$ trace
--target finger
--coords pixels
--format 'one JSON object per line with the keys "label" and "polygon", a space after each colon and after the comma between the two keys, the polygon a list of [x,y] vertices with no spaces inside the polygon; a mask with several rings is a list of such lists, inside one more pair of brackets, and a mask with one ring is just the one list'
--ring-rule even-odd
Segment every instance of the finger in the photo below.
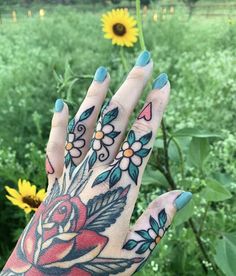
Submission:
{"label": "finger", "polygon": [[147,98],[147,100],[142,110],[127,136],[114,161],[102,174],[98,175],[92,185],[95,186],[100,184],[105,181],[107,182],[110,189],[119,182],[120,186],[124,182],[132,182],[130,196],[133,206],[139,190],[139,185],[140,181],[154,142],[157,130],[160,124],[163,114],[168,102],[170,90],[170,85],[166,74],[161,74],[154,82],[153,89]]}
{"label": "finger", "polygon": [[118,90],[111,100],[108,106],[103,111],[93,138],[91,145],[91,150],[88,154],[91,156],[90,168],[93,166],[104,165],[109,164],[115,157],[126,130],[129,117],[137,103],[144,88],[152,72],[153,64],[150,57],[150,52],[144,51],[138,58],[135,65],[128,75],[125,81]]}
{"label": "finger", "polygon": [[46,153],[46,171],[48,176],[49,184],[57,178],[59,178],[63,172],[64,162],[64,151],[66,136],[66,132],[68,121],[68,108],[66,104],[59,98],[55,103],[54,113],[51,124],[51,129],[47,146]]}
{"label": "finger", "polygon": [[102,105],[106,96],[110,81],[110,77],[105,67],[99,67],[96,72],[92,83],[89,88],[86,96],[76,115],[70,122],[68,127],[67,142],[65,147],[66,151],[65,156],[65,167],[71,166],[71,169],[73,169],[82,161],[88,150],[90,145],[91,140],[94,130],[97,118],[100,111]]}
{"label": "finger", "polygon": [[192,193],[188,192],[179,191],[175,190],[164,194],[157,199],[152,202],[146,210],[140,217],[135,224],[131,229],[125,240],[123,248],[124,252],[128,256],[132,256],[141,258],[141,263],[133,265],[130,275],[135,271],[144,263],[156,246],[161,240],[168,229],[177,211],[181,209],[188,204],[192,197]]}

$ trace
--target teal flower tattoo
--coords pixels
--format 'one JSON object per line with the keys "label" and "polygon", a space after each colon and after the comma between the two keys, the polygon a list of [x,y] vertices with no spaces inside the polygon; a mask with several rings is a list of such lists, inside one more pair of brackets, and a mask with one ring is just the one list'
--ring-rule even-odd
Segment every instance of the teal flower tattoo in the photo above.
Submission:
{"label": "teal flower tattoo", "polygon": [[140,240],[136,240],[132,239],[128,240],[123,247],[123,249],[130,250],[131,250],[135,249],[137,254],[142,254],[146,252],[148,250],[152,251],[155,247],[160,241],[168,229],[169,228],[165,226],[167,221],[167,215],[164,208],[159,213],[157,219],[153,218],[151,215],[149,219],[150,226],[151,227],[146,230],[141,230],[135,231],[141,238]]}
{"label": "teal flower tattoo", "polygon": [[147,156],[152,148],[145,148],[144,146],[150,142],[152,136],[152,132],[150,132],[138,139],[137,139],[133,130],[131,130],[128,135],[127,139],[124,143],[122,147],[116,157],[113,163],[110,165],[108,170],[100,174],[94,181],[93,186],[95,186],[107,180],[108,180],[109,186],[111,188],[120,180],[123,172],[128,172],[128,174],[135,184],[137,184],[139,173],[139,168],[143,162],[143,158]]}

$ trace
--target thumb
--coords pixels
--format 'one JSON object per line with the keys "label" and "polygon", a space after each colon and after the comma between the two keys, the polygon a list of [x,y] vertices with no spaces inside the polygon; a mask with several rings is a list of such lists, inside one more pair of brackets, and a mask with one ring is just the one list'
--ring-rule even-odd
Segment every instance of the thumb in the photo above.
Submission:
{"label": "thumb", "polygon": [[137,271],[147,259],[155,247],[160,241],[169,227],[177,211],[184,207],[190,201],[192,197],[192,193],[177,190],[171,191],[162,195],[152,202],[151,202],[149,206],[139,218],[135,224],[131,229],[127,236],[124,244],[123,249],[129,251],[136,257],[140,257],[141,263],[138,263],[133,266],[132,265],[133,273]]}

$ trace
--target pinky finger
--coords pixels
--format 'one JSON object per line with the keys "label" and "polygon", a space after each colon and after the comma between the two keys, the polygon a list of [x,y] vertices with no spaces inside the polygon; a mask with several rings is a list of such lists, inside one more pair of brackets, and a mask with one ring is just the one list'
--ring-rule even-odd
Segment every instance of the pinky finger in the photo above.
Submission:
{"label": "pinky finger", "polygon": [[46,155],[46,172],[48,176],[49,184],[50,189],[50,185],[55,179],[60,177],[63,171],[64,163],[64,150],[66,138],[66,134],[69,114],[68,113],[68,108],[66,104],[60,99],[58,99],[55,104],[54,114],[52,119],[51,128],[49,139],[47,146]]}
{"label": "pinky finger", "polygon": [[131,251],[133,256],[134,255],[137,257],[141,257],[142,262],[132,268],[136,270],[131,273],[133,273],[140,269],[151,253],[155,247],[161,240],[164,235],[168,229],[177,211],[183,208],[191,200],[192,196],[191,192],[186,192],[175,190],[164,194],[152,202],[144,213],[140,217],[132,228],[127,236],[124,244],[123,249],[127,251]]}

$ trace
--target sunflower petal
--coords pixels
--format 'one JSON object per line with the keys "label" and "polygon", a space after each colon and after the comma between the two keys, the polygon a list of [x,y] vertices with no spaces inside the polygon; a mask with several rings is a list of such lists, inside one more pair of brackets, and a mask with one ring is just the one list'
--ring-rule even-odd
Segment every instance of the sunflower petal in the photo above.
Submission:
{"label": "sunflower petal", "polygon": [[6,191],[10,194],[9,195],[16,199],[21,200],[22,198],[20,194],[19,194],[17,190],[14,189],[9,187],[10,186],[5,186]]}

